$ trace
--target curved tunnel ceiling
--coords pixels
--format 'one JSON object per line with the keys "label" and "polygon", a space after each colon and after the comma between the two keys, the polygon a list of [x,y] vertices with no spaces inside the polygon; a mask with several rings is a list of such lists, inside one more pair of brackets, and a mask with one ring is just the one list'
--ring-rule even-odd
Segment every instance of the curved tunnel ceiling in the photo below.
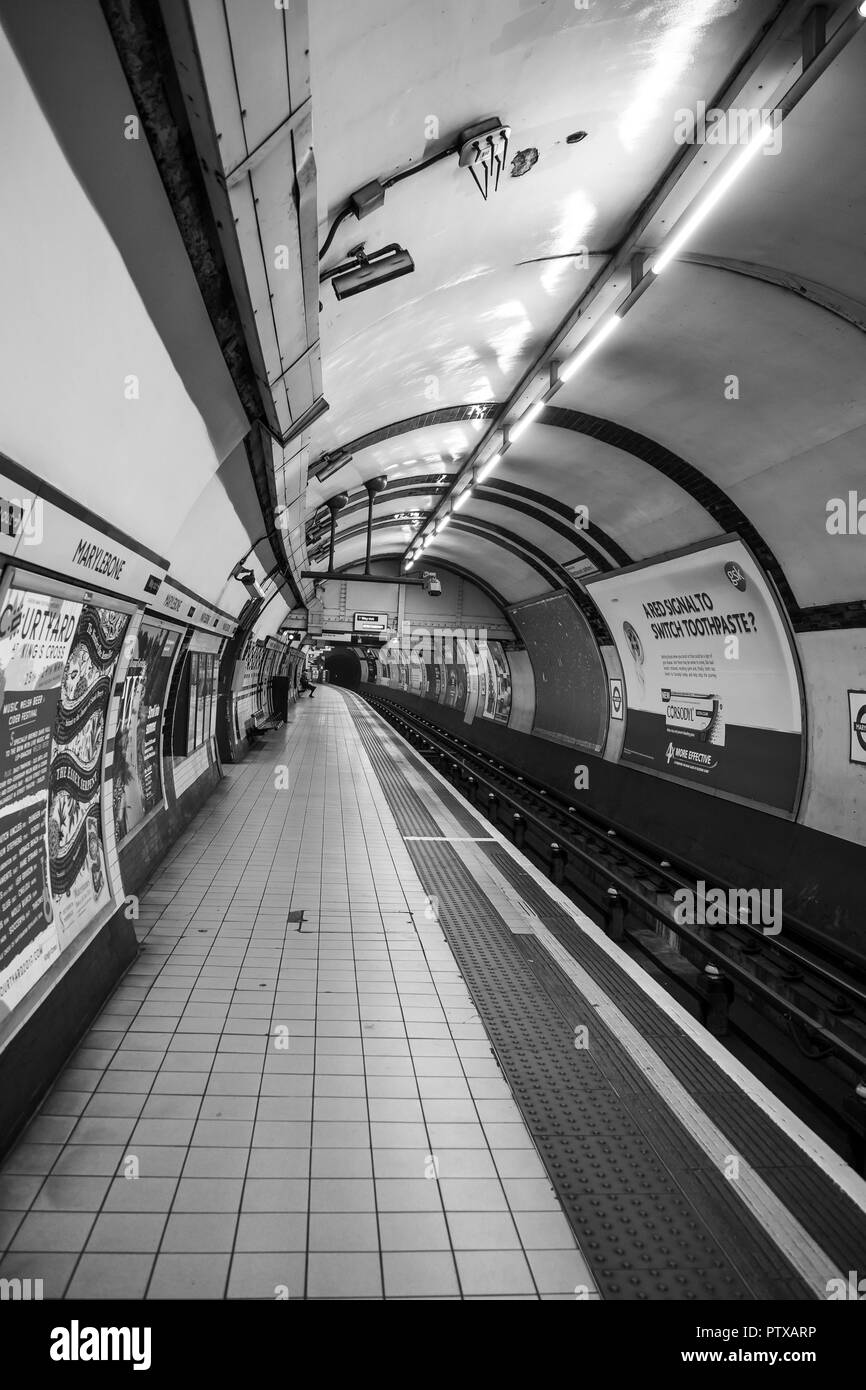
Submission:
{"label": "curved tunnel ceiling", "polygon": [[[809,6],[702,0],[626,5],[600,0],[585,11],[496,0],[429,13],[426,4],[363,0],[353,7],[313,7],[310,52],[321,244],[353,190],[422,162],[448,145],[464,125],[493,112],[513,127],[501,188],[485,202],[453,155],[395,185],[370,217],[342,222],[321,265],[328,270],[363,240],[369,250],[395,242],[410,249],[415,272],[340,303],[327,280],[320,287],[320,333],[327,412],[306,433],[308,546],[312,565],[328,562],[328,498],[345,490],[351,499],[338,520],[335,569],[364,559],[367,479],[384,475],[388,488],[376,498],[372,556],[403,555],[434,514],[442,517],[474,465],[490,457],[501,425],[513,421],[546,384],[550,358],[568,356],[575,305],[592,305],[595,278],[610,268],[646,208],[640,250],[650,253],[699,194],[710,152],[676,144],[677,112],[791,84],[800,75],[799,27]],[[826,504],[863,481],[866,411],[862,394],[866,211],[856,138],[866,115],[866,40],[856,32],[785,118],[778,147],[761,153],[666,272],[632,308],[617,336],[567,385],[424,553],[424,562],[467,571],[509,603],[574,582],[568,572],[603,571],[736,530],[758,555],[798,628],[832,610],[840,622],[863,623],[862,560],[855,536],[826,545]],[[523,149],[538,149],[538,160],[518,178],[512,160]],[[828,6],[828,34],[853,7]],[[575,507],[588,508],[588,526],[574,526]],[[322,480],[315,476],[334,454],[338,463]]]}

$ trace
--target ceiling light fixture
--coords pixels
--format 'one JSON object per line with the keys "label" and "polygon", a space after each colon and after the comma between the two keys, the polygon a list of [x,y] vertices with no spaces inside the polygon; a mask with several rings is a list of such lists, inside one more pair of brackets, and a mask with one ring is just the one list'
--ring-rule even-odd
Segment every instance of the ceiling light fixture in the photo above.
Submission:
{"label": "ceiling light fixture", "polygon": [[746,148],[730,160],[725,171],[696,209],[681,222],[651,267],[653,274],[658,275],[666,268],[736,180],[775,134],[772,123],[766,120]]}
{"label": "ceiling light fixture", "polygon": [[597,350],[606,340],[622,321],[618,313],[609,318],[592,338],[583,346],[559,369],[559,381],[564,382],[569,380]]}
{"label": "ceiling light fixture", "polygon": [[343,448],[339,448],[331,453],[323,452],[317,463],[312,466],[307,476],[319,482],[323,482],[339,469],[345,466],[352,461],[353,455]]}
{"label": "ceiling light fixture", "polygon": [[460,510],[465,504],[473,493],[472,485],[463,490],[453,503],[453,510],[456,511]]}
{"label": "ceiling light fixture", "polygon": [[510,436],[513,443],[523,434],[542,412],[545,406],[544,400],[539,400],[534,403],[516,423],[512,426]]}
{"label": "ceiling light fixture", "polygon": [[439,522],[436,529],[436,534],[440,534],[450,523],[450,514],[446,514]]}
{"label": "ceiling light fixture", "polygon": [[479,484],[484,482],[485,480],[500,462],[502,457],[501,453],[495,453],[482,467],[479,472],[476,480]]}
{"label": "ceiling light fixture", "polygon": [[409,252],[394,242],[367,256],[362,245],[348,252],[349,260],[322,275],[320,281],[331,279],[336,298],[340,301],[379,285],[413,272],[416,268]]}

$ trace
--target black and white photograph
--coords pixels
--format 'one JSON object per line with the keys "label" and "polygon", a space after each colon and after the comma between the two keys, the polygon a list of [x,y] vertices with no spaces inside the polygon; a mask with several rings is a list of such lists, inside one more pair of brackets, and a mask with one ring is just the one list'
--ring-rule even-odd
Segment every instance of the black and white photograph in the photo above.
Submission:
{"label": "black and white photograph", "polygon": [[[856,1314],[818,1305],[866,1301],[866,155],[866,0],[0,0],[0,1336],[42,1377],[291,1375],[297,1346],[320,1335],[360,1375],[358,1319],[385,1305],[546,1303],[571,1305],[546,1327],[576,1375],[799,1365],[824,1385],[860,1360]],[[488,1313],[467,1307],[462,1328],[437,1328],[433,1365],[458,1336],[489,1349]]]}

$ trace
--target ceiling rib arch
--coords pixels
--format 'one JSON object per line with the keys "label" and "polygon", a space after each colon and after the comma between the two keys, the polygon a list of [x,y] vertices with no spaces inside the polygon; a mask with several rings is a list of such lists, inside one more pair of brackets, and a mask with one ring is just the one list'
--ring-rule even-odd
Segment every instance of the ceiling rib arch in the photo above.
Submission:
{"label": "ceiling rib arch", "polygon": [[[527,488],[498,483],[475,489],[475,499],[513,510],[539,522],[578,548],[603,573],[615,567],[608,555],[612,556],[618,566],[633,563],[632,557],[594,523],[589,523],[587,533],[575,527],[568,508],[543,494]],[[396,489],[387,495],[389,500],[401,496],[418,496],[421,491],[440,494],[447,489],[445,485],[424,488]],[[363,526],[339,527],[336,542],[355,537],[366,531],[366,521]],[[339,512],[340,522],[350,513],[366,513],[367,503],[365,498],[349,504]],[[393,514],[374,516],[373,529],[383,529],[398,523]],[[316,558],[327,545],[327,535],[316,535],[310,558]],[[569,525],[550,515],[549,510],[569,519]],[[520,498],[506,495],[510,490]]]}
{"label": "ceiling rib arch", "polygon": [[749,261],[696,252],[680,252],[679,260],[699,266],[716,269],[758,280],[796,295],[815,306],[839,317],[866,333],[866,304],[819,282],[780,268]]}
{"label": "ceiling rib arch", "polygon": [[562,566],[543,554],[537,547],[497,525],[476,519],[464,519],[457,517],[452,522],[453,529],[495,540],[497,544],[517,555],[526,563],[543,575],[553,590],[564,590],[577,604],[599,643],[610,645],[612,641],[607,625],[594,604]]}
{"label": "ceiling rib arch", "polygon": [[[492,479],[473,489],[473,497],[514,509],[539,521],[572,543],[580,546],[601,571],[614,568],[613,561],[620,567],[633,563],[633,558],[612,538],[595,523],[590,520],[585,531],[576,528],[573,514],[566,505],[547,495],[528,488],[501,480]],[[588,537],[608,554],[602,554],[591,544]],[[562,521],[548,515],[547,511],[555,512]]]}
{"label": "ceiling rib arch", "polygon": [[[780,563],[756,527],[723,490],[696,467],[653,439],[616,422],[566,408],[547,405],[544,415],[544,427],[566,429],[589,436],[620,449],[660,472],[679,486],[711,516],[724,531],[736,531],[750,547],[777,587],[781,598],[793,622],[802,624],[804,612],[799,606]],[[492,418],[500,407],[497,403],[487,403],[483,406],[450,407],[401,420],[358,438],[344,446],[348,453],[357,453],[381,441],[428,426],[457,420]],[[606,544],[599,535],[598,544]]]}
{"label": "ceiling rib arch", "polygon": [[725,532],[737,532],[749,546],[778,589],[781,599],[793,620],[801,611],[781,565],[772,550],[749,519],[722,489],[697,468],[656,441],[616,422],[566,408],[547,406],[543,424],[564,429],[569,429],[621,449],[655,469],[679,486],[701,505]]}
{"label": "ceiling rib arch", "polygon": [[[385,441],[406,433],[438,425],[492,419],[502,407],[499,402],[483,402],[457,406],[443,407],[394,422],[376,429],[340,445],[340,452],[356,454]],[[322,458],[310,465],[309,474],[312,479]]]}

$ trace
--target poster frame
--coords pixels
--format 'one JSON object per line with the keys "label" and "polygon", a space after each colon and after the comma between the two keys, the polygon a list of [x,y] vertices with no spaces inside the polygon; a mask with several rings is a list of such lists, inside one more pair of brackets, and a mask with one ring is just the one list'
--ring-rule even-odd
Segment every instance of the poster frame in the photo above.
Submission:
{"label": "poster frame", "polygon": [[[716,549],[735,542],[741,545],[763,580],[768,595],[775,608],[781,629],[786,637],[796,679],[800,713],[800,761],[796,790],[790,810],[760,802],[716,787],[692,785],[681,778],[655,768],[645,767],[619,757],[618,764],[643,775],[659,778],[703,795],[716,797],[788,821],[797,821],[800,813],[807,769],[809,735],[804,679],[800,654],[791,620],[773,578],[766,570],[747,541],[736,530],[713,538],[662,552],[646,559],[603,574],[589,576],[581,582],[587,593],[592,597],[592,588],[610,579],[656,567],[668,561]],[[619,650],[614,641],[613,647],[619,663]],[[628,711],[626,706],[626,733]]]}
{"label": "poster frame", "polygon": [[[0,1021],[0,1046],[5,1045],[7,1025],[11,1025],[10,1037],[48,995],[56,982],[118,911],[125,900],[123,884],[112,872],[111,860],[117,857],[118,847],[115,837],[113,814],[105,814],[106,775],[111,774],[113,787],[113,745],[109,756],[108,720],[113,702],[109,701],[100,757],[100,813],[103,826],[103,844],[109,900],[79,932],[64,946],[43,975],[37,979],[8,1017]],[[4,597],[13,586],[27,587],[30,591],[79,603],[107,607],[127,614],[127,633],[130,620],[143,609],[135,600],[100,588],[85,588],[70,579],[53,575],[10,558],[0,574],[0,594]]]}
{"label": "poster frame", "polygon": [[[160,763],[166,759],[163,749],[164,726],[165,718],[168,708],[169,696],[186,630],[183,626],[163,619],[146,610],[142,614],[139,628],[136,632],[136,641],[140,627],[146,623],[177,633],[178,637],[166,682],[164,703],[162,707],[159,743],[159,753]],[[153,807],[126,835],[122,840],[118,840],[115,832],[115,841],[118,854],[122,854],[138,833],[158,816],[168,810],[167,780],[161,768],[161,784],[162,794],[160,803]],[[121,698],[115,695],[115,700]]]}

